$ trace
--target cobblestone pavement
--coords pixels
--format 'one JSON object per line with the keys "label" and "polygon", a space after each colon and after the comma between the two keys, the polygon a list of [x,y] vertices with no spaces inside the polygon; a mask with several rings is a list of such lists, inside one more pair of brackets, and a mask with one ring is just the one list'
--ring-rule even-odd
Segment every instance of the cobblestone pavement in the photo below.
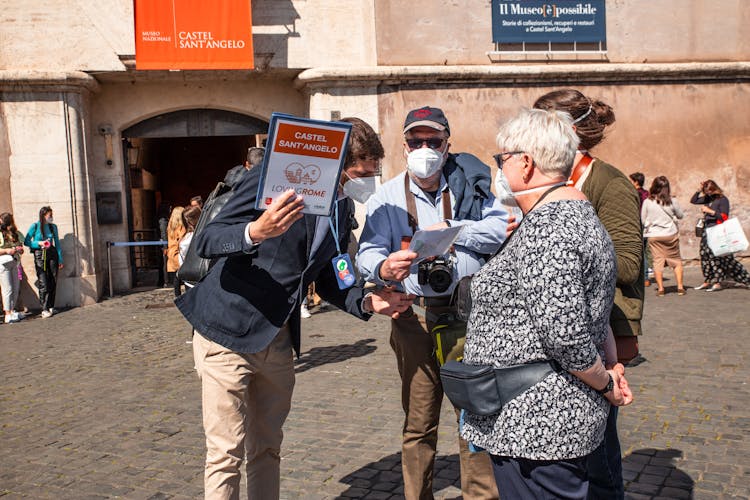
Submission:
{"label": "cobblestone pavement", "polygon": [[[203,438],[200,420],[199,385],[193,369],[188,326],[170,302],[171,290],[162,289],[125,295],[91,306],[64,311],[49,319],[31,318],[0,329],[0,497],[73,499],[104,498],[157,499],[200,498],[202,491]],[[750,423],[748,374],[750,323],[750,290],[731,288],[716,293],[690,290],[684,298],[672,293],[657,299],[653,287],[648,290],[641,362],[627,371],[637,399],[620,413],[620,430],[629,498],[750,498]],[[339,312],[320,312],[304,322],[303,354],[297,365],[297,380],[293,408],[286,425],[282,465],[282,498],[398,498],[401,491],[399,381],[387,338],[388,322],[380,316],[366,324]],[[455,417],[446,399],[440,431],[435,488],[437,498],[460,498]],[[698,269],[687,268],[687,285],[700,283]]]}

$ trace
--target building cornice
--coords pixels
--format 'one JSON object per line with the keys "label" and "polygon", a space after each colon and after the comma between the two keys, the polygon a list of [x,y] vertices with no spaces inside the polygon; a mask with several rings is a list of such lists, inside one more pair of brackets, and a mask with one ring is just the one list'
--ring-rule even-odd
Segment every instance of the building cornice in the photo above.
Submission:
{"label": "building cornice", "polygon": [[717,81],[750,80],[750,62],[652,63],[515,64],[448,66],[388,66],[366,67],[324,67],[307,69],[299,74],[295,81],[296,88],[314,89],[321,87],[349,87],[414,84],[531,84],[546,83],[550,84],[619,83],[666,83],[676,81]]}
{"label": "building cornice", "polygon": [[87,73],[79,71],[62,71],[58,72],[48,71],[18,70],[0,70],[0,92],[72,92],[76,93],[87,92],[98,92],[100,87],[96,79]]}

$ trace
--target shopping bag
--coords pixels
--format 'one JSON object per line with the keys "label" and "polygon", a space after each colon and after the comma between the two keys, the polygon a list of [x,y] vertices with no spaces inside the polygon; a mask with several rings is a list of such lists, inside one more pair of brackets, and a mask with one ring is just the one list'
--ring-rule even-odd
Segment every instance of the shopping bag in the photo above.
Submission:
{"label": "shopping bag", "polygon": [[740,223],[736,217],[732,217],[722,223],[716,225],[705,229],[707,243],[714,255],[718,257],[746,250],[748,247],[748,241],[744,233]]}

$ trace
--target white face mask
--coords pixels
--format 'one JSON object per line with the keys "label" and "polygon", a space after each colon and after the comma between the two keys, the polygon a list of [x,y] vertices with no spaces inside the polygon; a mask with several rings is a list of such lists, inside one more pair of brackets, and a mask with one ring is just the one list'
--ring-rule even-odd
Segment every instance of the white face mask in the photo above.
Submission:
{"label": "white face mask", "polygon": [[376,178],[375,176],[369,177],[357,177],[353,178],[344,172],[349,180],[343,185],[342,190],[345,195],[354,200],[360,203],[366,203],[371,196],[375,193],[377,185]]}
{"label": "white face mask", "polygon": [[407,161],[408,170],[417,177],[421,179],[425,179],[434,175],[442,167],[444,160],[444,155],[437,151],[428,147],[423,147],[408,152]]}
{"label": "white face mask", "polygon": [[495,188],[498,201],[510,209],[511,214],[516,217],[516,224],[523,218],[523,212],[518,206],[515,198],[506,178],[501,170],[496,174],[495,181]]}

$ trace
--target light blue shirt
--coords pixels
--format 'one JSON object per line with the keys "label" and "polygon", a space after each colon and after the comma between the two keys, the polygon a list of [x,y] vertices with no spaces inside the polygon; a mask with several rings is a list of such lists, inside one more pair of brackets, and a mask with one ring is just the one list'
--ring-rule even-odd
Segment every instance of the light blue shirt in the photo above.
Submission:
{"label": "light blue shirt", "polygon": [[[389,284],[379,278],[380,267],[389,254],[401,249],[401,237],[413,235],[408,222],[404,184],[405,171],[380,187],[367,203],[367,215],[360,241],[357,264],[363,278],[379,285]],[[438,294],[428,285],[419,285],[417,276],[418,264],[412,265],[409,277],[397,286],[403,291],[420,296],[442,296],[451,294],[458,280],[479,270],[484,263],[484,254],[493,254],[505,239],[508,213],[491,193],[483,203],[481,221],[449,219],[451,226],[464,226],[455,243],[455,257],[453,261],[453,284],[445,292]],[[415,198],[419,230],[447,220],[443,215],[442,196],[450,196],[451,210],[450,218],[455,212],[455,198],[448,188],[445,178],[441,176],[440,187],[435,201],[410,179],[409,187]]]}

